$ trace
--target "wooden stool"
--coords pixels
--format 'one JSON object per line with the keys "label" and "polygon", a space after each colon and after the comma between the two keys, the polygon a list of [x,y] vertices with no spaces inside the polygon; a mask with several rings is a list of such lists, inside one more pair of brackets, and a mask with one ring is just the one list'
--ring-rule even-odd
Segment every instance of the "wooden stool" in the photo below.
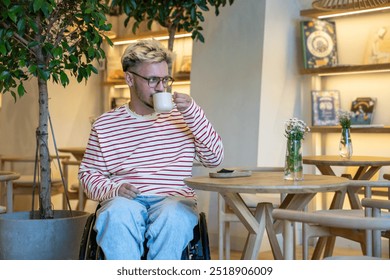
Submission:
{"label": "wooden stool", "polygon": [[[18,179],[13,182],[13,193],[7,193],[7,200],[13,200],[14,196],[17,195],[31,195],[33,190],[34,179],[34,175],[21,175],[19,179]],[[52,179],[51,180],[51,195],[63,194],[64,192],[62,181],[60,178],[54,178]],[[38,195],[39,193],[39,182],[36,178],[36,188],[35,194]]]}

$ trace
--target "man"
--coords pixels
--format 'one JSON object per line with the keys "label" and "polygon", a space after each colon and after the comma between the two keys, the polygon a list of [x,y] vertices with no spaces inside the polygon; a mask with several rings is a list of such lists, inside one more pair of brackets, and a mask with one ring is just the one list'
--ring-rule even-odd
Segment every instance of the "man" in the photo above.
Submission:
{"label": "man", "polygon": [[168,113],[155,113],[153,106],[153,93],[165,91],[172,85],[173,79],[168,74],[168,67],[172,62],[172,54],[156,40],[143,40],[128,46],[122,57],[122,66],[130,92],[130,102],[101,116],[94,122],[84,157],[79,170],[79,177],[89,198],[100,201],[102,207],[98,210],[96,223],[97,241],[107,259],[140,259],[144,252],[143,244],[146,237],[148,250],[147,259],[180,259],[182,251],[193,238],[193,228],[198,222],[198,217],[195,191],[184,184],[183,179],[191,176],[194,157],[207,167],[217,167],[223,160],[223,145],[220,137],[211,125],[200,108],[189,95],[175,92],[172,99],[176,107]]}

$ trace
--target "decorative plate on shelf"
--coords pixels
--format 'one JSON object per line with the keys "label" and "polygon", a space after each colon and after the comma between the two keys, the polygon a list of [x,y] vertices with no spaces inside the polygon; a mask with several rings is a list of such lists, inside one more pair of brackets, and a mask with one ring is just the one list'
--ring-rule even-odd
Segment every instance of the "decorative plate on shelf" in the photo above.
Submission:
{"label": "decorative plate on shelf", "polygon": [[336,65],[338,62],[337,52],[336,35],[336,27],[334,22],[322,20],[312,20],[308,21],[301,21],[301,28],[303,48],[304,68],[316,68],[326,66],[328,67]]}

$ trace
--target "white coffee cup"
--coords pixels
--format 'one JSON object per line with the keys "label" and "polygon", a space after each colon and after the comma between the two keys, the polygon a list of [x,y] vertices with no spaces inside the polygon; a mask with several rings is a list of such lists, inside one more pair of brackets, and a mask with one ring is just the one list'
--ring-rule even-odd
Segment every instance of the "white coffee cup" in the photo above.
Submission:
{"label": "white coffee cup", "polygon": [[170,112],[173,108],[172,94],[169,92],[159,92],[154,94],[153,95],[153,100],[154,108],[155,112],[160,113],[166,113]]}

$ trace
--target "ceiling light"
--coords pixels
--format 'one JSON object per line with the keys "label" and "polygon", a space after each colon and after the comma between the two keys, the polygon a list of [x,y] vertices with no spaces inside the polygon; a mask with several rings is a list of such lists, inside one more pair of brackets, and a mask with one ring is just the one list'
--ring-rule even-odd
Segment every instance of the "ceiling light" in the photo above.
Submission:
{"label": "ceiling light", "polygon": [[317,0],[312,3],[313,8],[321,10],[331,11],[338,10],[364,10],[378,8],[386,5],[390,3],[390,0]]}

